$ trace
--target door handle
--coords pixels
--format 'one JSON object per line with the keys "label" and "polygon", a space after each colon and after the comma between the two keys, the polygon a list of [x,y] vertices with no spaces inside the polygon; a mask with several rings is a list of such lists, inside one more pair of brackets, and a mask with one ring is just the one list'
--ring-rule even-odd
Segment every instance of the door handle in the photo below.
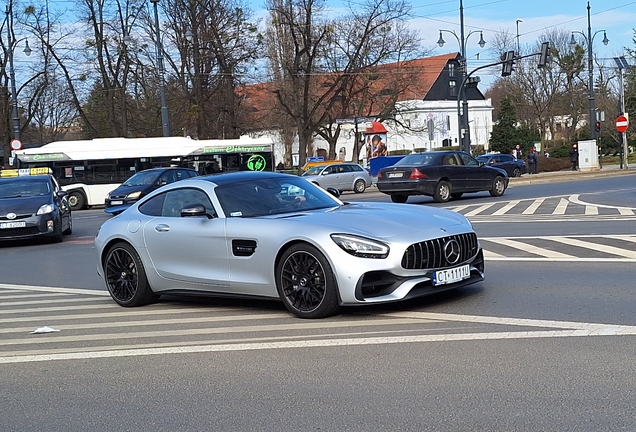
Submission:
{"label": "door handle", "polygon": [[166,232],[170,231],[170,227],[168,225],[164,224],[160,224],[156,226],[155,227],[155,231],[158,232]]}

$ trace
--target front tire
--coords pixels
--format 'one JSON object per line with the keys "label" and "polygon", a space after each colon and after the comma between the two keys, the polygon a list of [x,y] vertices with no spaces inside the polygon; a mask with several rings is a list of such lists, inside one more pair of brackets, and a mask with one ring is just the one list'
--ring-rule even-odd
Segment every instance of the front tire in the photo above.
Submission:
{"label": "front tire", "polygon": [[492,187],[490,191],[490,195],[494,197],[502,196],[504,194],[506,187],[505,179],[500,176],[498,176],[494,179]]}
{"label": "front tire", "polygon": [[356,181],[354,185],[354,192],[357,193],[363,193],[366,189],[366,185],[364,181],[360,179]]}
{"label": "front tire", "polygon": [[407,202],[408,197],[407,195],[393,194],[391,195],[390,195],[392,202],[402,204]]}
{"label": "front tire", "polygon": [[520,177],[522,175],[521,170],[520,168],[515,168],[513,171],[513,177]]}
{"label": "front tire", "polygon": [[276,269],[276,284],[279,295],[288,310],[299,318],[323,318],[336,313],[339,308],[339,301],[335,277],[329,263],[321,252],[313,246],[308,244],[297,244],[292,246],[283,253]]}
{"label": "front tire", "polygon": [[445,181],[441,181],[437,184],[433,198],[435,202],[442,203],[446,202],[450,199],[451,195],[451,184]]}
{"label": "front tire", "polygon": [[155,301],[158,297],[151,289],[147,279],[143,263],[135,250],[130,244],[123,242],[119,242],[112,246],[109,250],[104,260],[104,276],[108,291],[115,302],[122,306],[129,307],[141,306]]}
{"label": "front tire", "polygon": [[69,221],[67,229],[63,231],[63,234],[66,235],[71,235],[73,231],[72,224],[72,218],[69,218]]}

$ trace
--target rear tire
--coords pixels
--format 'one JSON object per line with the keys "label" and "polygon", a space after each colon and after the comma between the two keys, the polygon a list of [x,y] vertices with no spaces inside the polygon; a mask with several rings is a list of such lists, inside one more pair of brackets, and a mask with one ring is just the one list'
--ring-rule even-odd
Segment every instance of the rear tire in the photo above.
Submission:
{"label": "rear tire", "polygon": [[366,189],[366,185],[364,181],[365,180],[358,179],[354,184],[354,192],[357,193],[363,193]]}
{"label": "rear tire", "polygon": [[522,175],[521,170],[520,168],[515,168],[513,171],[513,177],[520,177]]}
{"label": "rear tire", "polygon": [[339,308],[339,300],[337,283],[329,262],[319,250],[311,245],[302,243],[291,246],[284,252],[276,268],[276,282],[277,290],[281,299],[289,311],[298,317],[307,319],[327,317],[337,312]]}
{"label": "rear tire", "polygon": [[392,194],[390,195],[392,202],[402,204],[407,202],[408,196],[406,195],[396,194]]}
{"label": "rear tire", "polygon": [[156,300],[159,296],[153,292],[148,282],[144,266],[138,254],[130,244],[123,242],[119,242],[112,246],[108,251],[104,260],[104,277],[108,291],[115,302],[122,306],[131,307],[146,305]]}
{"label": "rear tire", "polygon": [[445,181],[441,181],[437,184],[433,198],[435,202],[442,203],[446,202],[450,199],[451,195],[451,185]]}
{"label": "rear tire", "polygon": [[86,198],[81,191],[71,191],[68,196],[68,202],[71,209],[73,211],[83,210],[86,205]]}
{"label": "rear tire", "polygon": [[494,197],[502,196],[504,194],[506,187],[505,179],[501,176],[498,176],[494,179],[492,187],[490,191],[490,195]]}

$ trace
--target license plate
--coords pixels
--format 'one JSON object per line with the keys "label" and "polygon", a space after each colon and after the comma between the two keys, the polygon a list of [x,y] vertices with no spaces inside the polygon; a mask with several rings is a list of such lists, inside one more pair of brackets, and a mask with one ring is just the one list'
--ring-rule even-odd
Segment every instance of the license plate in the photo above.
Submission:
{"label": "license plate", "polygon": [[111,201],[111,205],[123,205],[123,201]]}
{"label": "license plate", "polygon": [[23,228],[26,227],[26,222],[22,221],[18,221],[20,222],[0,222],[0,229]]}
{"label": "license plate", "polygon": [[399,178],[403,177],[403,172],[395,172],[393,173],[388,173],[387,176],[389,178]]}
{"label": "license plate", "polygon": [[433,273],[432,281],[433,285],[440,285],[454,283],[466,279],[470,277],[470,268],[468,264],[463,266],[450,269],[437,271]]}

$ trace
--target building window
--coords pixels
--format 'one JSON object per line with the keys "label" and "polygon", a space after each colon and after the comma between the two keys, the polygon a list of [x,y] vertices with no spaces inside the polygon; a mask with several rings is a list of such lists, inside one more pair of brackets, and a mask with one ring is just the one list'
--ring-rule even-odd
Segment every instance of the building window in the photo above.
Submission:
{"label": "building window", "polygon": [[454,77],[455,75],[455,64],[451,63],[449,63],[448,66],[448,71],[449,77]]}
{"label": "building window", "polygon": [[454,81],[449,81],[449,95],[452,96],[457,96],[456,82]]}

